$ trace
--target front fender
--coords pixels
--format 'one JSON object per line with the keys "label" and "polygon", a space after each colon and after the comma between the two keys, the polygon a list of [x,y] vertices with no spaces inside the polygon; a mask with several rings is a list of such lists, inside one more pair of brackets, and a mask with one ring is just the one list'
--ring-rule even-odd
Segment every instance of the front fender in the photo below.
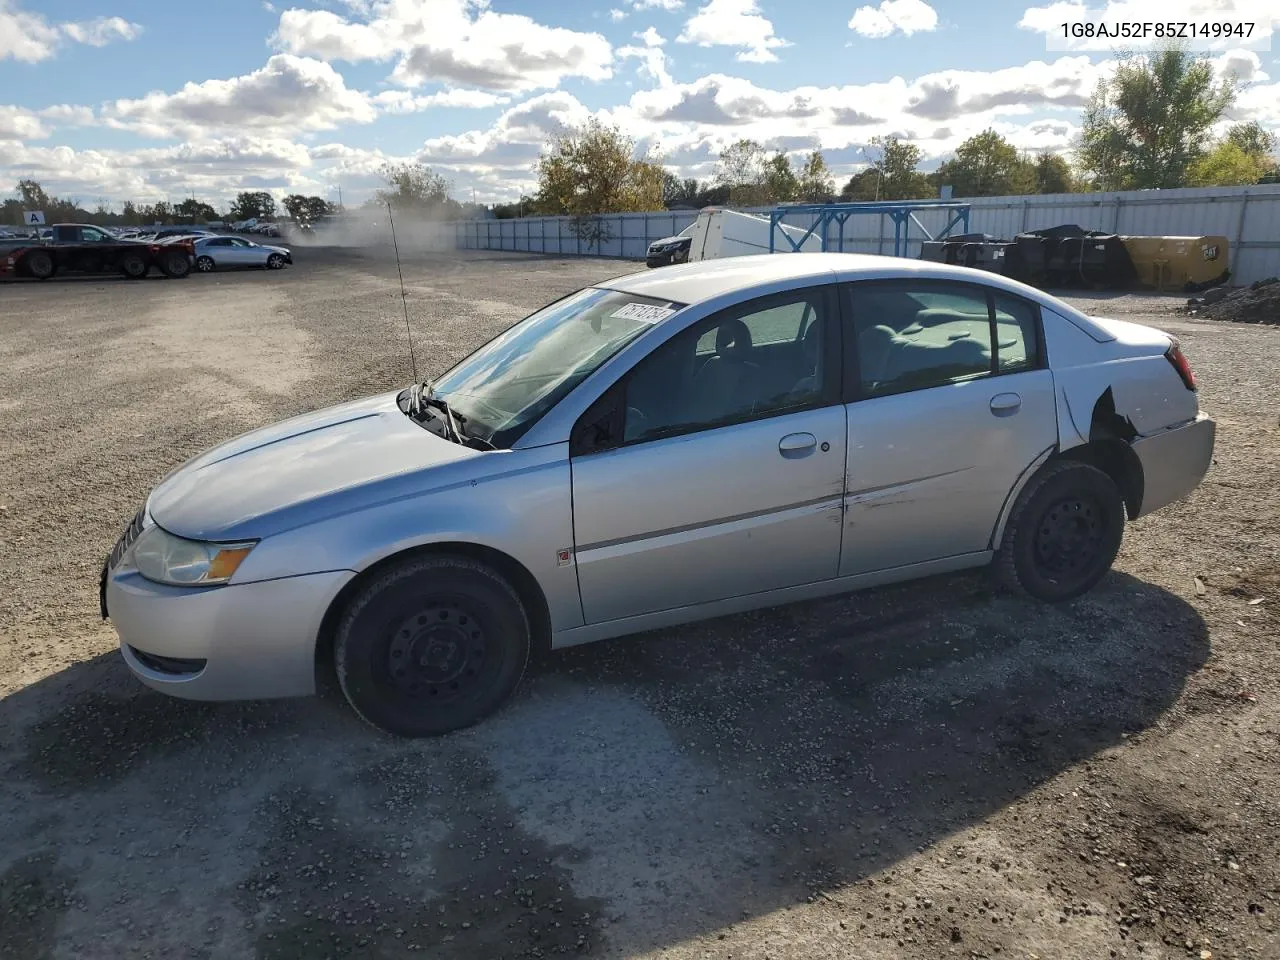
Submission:
{"label": "front fender", "polygon": [[[439,543],[460,542],[491,548],[515,559],[536,578],[546,598],[554,631],[582,625],[583,619],[575,568],[573,564],[571,481],[567,443],[505,453],[507,468],[500,473],[347,512],[265,538],[247,558],[232,582],[241,583],[332,570],[362,571],[398,553]],[[561,561],[560,551],[569,551],[569,561]]]}

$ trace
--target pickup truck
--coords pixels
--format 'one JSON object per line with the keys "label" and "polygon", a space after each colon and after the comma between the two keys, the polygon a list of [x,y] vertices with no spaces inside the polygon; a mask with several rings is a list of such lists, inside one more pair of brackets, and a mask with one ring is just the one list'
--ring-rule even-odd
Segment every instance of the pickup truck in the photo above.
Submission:
{"label": "pickup truck", "polygon": [[180,278],[188,276],[195,258],[194,246],[190,241],[155,244],[120,239],[96,226],[79,224],[55,224],[48,239],[6,240],[0,253],[0,271],[45,280],[59,273],[120,274],[132,279],[143,279],[155,268],[168,277]]}

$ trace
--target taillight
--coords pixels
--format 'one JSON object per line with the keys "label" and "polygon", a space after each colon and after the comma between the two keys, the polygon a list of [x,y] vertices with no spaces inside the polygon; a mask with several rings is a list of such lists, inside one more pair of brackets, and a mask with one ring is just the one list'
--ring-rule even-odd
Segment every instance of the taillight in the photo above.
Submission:
{"label": "taillight", "polygon": [[1165,355],[1177,372],[1188,390],[1195,391],[1197,387],[1195,376],[1186,357],[1181,350],[1177,338],[1171,338],[1171,344]]}

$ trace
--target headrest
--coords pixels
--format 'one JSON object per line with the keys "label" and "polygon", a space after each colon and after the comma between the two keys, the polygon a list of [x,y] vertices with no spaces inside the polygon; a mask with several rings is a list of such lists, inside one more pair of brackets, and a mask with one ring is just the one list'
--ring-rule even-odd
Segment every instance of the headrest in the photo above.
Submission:
{"label": "headrest", "polygon": [[752,348],[752,340],[749,329],[741,319],[732,319],[721,324],[717,332],[716,345],[716,351],[719,356],[729,359],[747,360]]}

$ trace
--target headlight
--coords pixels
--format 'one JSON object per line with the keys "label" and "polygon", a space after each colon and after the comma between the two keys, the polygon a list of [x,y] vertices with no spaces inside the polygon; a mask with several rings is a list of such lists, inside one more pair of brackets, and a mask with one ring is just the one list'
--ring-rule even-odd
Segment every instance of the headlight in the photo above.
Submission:
{"label": "headlight", "polygon": [[214,543],[189,540],[177,537],[153,525],[139,536],[131,551],[133,565],[141,575],[156,582],[184,586],[225,584],[232,576],[257,542]]}

